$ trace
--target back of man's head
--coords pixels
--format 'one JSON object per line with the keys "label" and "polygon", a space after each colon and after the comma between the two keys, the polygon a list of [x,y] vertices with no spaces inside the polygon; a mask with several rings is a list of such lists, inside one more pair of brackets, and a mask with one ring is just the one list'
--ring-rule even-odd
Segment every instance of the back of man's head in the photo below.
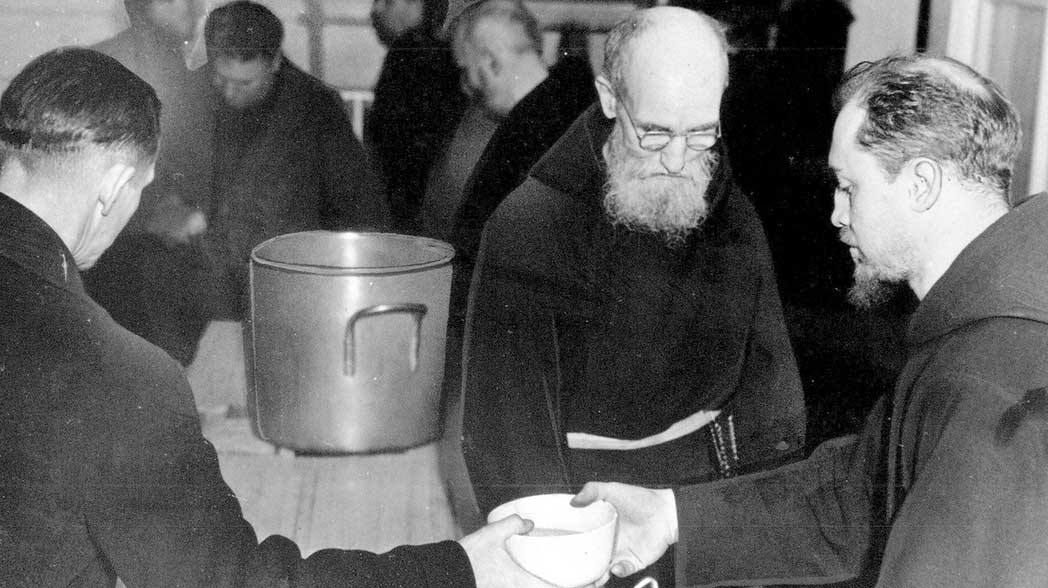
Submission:
{"label": "back of man's head", "polygon": [[859,64],[847,73],[838,93],[838,106],[853,103],[865,112],[865,119],[856,136],[856,142],[876,157],[889,178],[895,178],[905,163],[919,157],[928,157],[950,167],[968,187],[1006,197],[1010,188],[1014,161],[1021,147],[1021,128],[1017,111],[993,82],[966,65],[952,59],[919,55],[887,57],[876,62]]}
{"label": "back of man's head", "polygon": [[629,77],[631,69],[644,75],[646,84],[673,81],[700,84],[719,84],[721,89],[728,84],[728,43],[722,24],[702,12],[675,7],[657,7],[633,12],[611,30],[605,42],[602,74],[615,92],[624,97],[637,88],[630,88]]}
{"label": "back of man's head", "polygon": [[213,59],[220,56],[235,58],[242,61],[250,61],[261,57],[272,61],[280,52],[284,33],[282,23],[269,9],[260,4],[246,0],[239,0],[219,7],[212,11],[207,18],[204,34],[209,58]]}
{"label": "back of man's head", "polygon": [[46,53],[29,63],[11,82],[0,99],[0,152],[5,167],[13,157],[30,173],[42,165],[60,163],[91,150],[104,150],[136,160],[155,157],[158,148],[160,103],[152,87],[114,59],[99,52],[83,48],[60,48]]}
{"label": "back of man's head", "polygon": [[542,56],[542,35],[538,21],[528,10],[520,0],[486,0],[468,6],[458,15],[453,24],[453,39],[456,45],[470,45],[474,50],[498,56],[532,54],[536,56]]}

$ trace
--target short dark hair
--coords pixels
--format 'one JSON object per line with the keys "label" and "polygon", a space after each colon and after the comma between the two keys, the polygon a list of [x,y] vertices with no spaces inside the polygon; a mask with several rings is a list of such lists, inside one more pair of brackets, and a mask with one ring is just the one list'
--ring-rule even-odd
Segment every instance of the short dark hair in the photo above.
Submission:
{"label": "short dark hair", "polygon": [[965,64],[951,58],[918,55],[892,56],[873,62],[860,63],[847,72],[837,95],[838,109],[851,102],[866,111],[865,119],[857,133],[856,142],[876,157],[889,179],[896,177],[905,163],[917,157],[927,157],[953,167],[962,180],[988,189],[1006,197],[1011,183],[1015,159],[1021,147],[1021,128],[1017,111],[993,82]]}
{"label": "short dark hair", "polygon": [[222,56],[248,61],[263,57],[272,59],[280,53],[284,32],[281,21],[267,8],[260,4],[246,0],[239,0],[214,9],[207,17],[204,32],[208,56],[212,58]]}
{"label": "short dark hair", "polygon": [[156,156],[160,131],[160,103],[153,88],[113,58],[91,49],[69,47],[52,50],[31,61],[11,82],[0,98],[0,146],[5,160],[12,155],[34,160],[44,157],[75,154],[91,147],[129,151],[131,156],[138,158]]}

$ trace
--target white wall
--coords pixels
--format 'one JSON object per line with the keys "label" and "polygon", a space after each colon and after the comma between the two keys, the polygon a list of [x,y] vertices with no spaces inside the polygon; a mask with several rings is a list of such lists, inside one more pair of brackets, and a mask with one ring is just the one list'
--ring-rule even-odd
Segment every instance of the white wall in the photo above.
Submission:
{"label": "white wall", "polygon": [[[0,0],[0,90],[6,87],[8,82],[30,60],[48,50],[65,45],[89,45],[109,37],[126,27],[127,22],[122,0]],[[384,51],[377,41],[367,19],[372,0],[324,0],[320,3],[330,15],[354,22],[351,26],[331,27],[324,35],[328,82],[348,87],[370,87],[374,83]],[[294,62],[308,69],[308,37],[302,0],[259,0],[281,18],[286,28],[285,51]],[[203,0],[208,7],[216,6],[229,0]]]}
{"label": "white wall", "polygon": [[92,44],[114,34],[126,26],[126,17],[120,0],[0,0],[0,84],[0,88],[5,88],[9,80],[28,62],[43,52],[60,46]]}
{"label": "white wall", "polygon": [[849,32],[849,40],[846,55],[846,68],[859,62],[879,58],[894,52],[904,53],[911,52],[916,48],[916,41],[919,10],[919,0],[851,0],[849,4],[855,18]]}

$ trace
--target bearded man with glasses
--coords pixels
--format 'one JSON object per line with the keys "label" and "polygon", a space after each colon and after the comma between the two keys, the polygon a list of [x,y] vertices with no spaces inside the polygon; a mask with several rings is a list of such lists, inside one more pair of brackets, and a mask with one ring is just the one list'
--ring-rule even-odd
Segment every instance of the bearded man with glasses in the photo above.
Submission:
{"label": "bearded man with glasses", "polygon": [[[481,512],[521,495],[575,491],[588,480],[630,481],[658,487],[731,476],[791,460],[802,452],[805,439],[805,412],[801,387],[784,320],[766,237],[752,205],[736,187],[720,137],[720,104],[728,79],[727,43],[718,23],[704,14],[679,8],[661,7],[636,12],[609,32],[602,75],[595,79],[600,102],[590,107],[532,169],[527,179],[498,208],[485,226],[471,289],[464,357],[464,453]],[[673,586],[672,562],[667,558],[640,573],[657,577],[661,586]]]}

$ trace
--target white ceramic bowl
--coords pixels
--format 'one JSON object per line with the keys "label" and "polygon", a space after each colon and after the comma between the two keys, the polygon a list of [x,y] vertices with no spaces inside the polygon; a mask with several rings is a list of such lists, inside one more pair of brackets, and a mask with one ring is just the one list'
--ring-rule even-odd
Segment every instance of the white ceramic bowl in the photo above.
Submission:
{"label": "white ceramic bowl", "polygon": [[570,506],[571,494],[547,494],[522,498],[497,506],[488,516],[488,521],[492,522],[516,514],[535,523],[535,529],[527,535],[515,535],[507,540],[507,550],[516,563],[535,576],[562,588],[574,588],[592,583],[601,578],[610,565],[614,544],[617,519],[617,512],[611,504],[599,500],[585,507]]}

